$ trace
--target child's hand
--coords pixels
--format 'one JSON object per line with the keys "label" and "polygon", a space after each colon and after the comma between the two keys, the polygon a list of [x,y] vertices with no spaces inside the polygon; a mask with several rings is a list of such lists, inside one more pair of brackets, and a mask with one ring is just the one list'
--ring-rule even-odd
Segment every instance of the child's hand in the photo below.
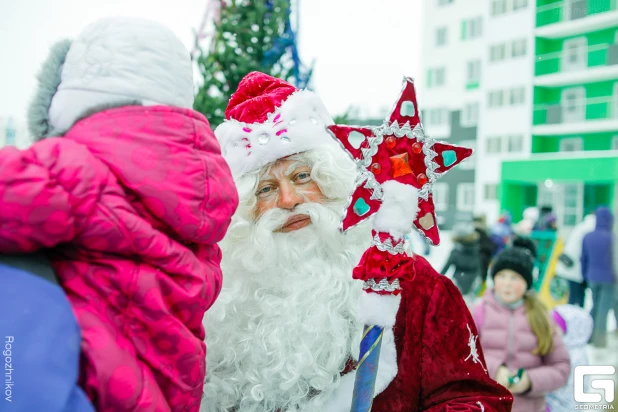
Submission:
{"label": "child's hand", "polygon": [[528,375],[526,371],[524,371],[522,375],[520,380],[516,383],[512,385],[509,389],[513,394],[521,394],[528,391],[529,390],[531,386],[531,382]]}
{"label": "child's hand", "polygon": [[497,369],[495,377],[495,381],[506,388],[508,388],[509,382],[510,371],[509,370],[506,366],[502,365]]}

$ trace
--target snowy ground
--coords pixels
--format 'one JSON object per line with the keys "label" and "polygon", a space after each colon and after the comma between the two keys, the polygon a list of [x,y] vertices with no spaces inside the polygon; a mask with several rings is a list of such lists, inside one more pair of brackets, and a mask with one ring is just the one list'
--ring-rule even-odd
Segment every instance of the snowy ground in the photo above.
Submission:
{"label": "snowy ground", "polygon": [[[608,319],[608,347],[604,349],[599,349],[595,348],[590,345],[587,347],[588,351],[589,359],[591,365],[610,365],[618,369],[618,330],[616,330],[616,324],[613,312],[610,312]],[[425,256],[436,270],[441,270],[449,255],[452,245],[451,237],[449,232],[444,231],[440,233],[441,243],[438,247],[431,247],[430,256]],[[422,254],[424,248],[418,236],[413,236],[412,243],[413,250],[418,254]],[[587,290],[585,305],[585,309],[589,310],[592,306],[592,300],[590,290]],[[618,387],[618,374],[614,374],[613,378],[616,383],[615,387]]]}

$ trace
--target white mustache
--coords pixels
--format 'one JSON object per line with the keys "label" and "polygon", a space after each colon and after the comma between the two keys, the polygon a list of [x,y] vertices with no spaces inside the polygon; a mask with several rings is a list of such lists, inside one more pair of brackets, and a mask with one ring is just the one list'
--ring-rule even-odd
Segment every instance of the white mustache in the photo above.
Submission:
{"label": "white mustache", "polygon": [[301,215],[308,215],[313,223],[316,223],[324,215],[322,208],[326,208],[331,209],[328,204],[321,204],[310,202],[308,203],[302,203],[293,210],[289,210],[277,208],[270,209],[261,216],[256,223],[257,226],[270,231],[274,231],[281,228],[292,216]]}

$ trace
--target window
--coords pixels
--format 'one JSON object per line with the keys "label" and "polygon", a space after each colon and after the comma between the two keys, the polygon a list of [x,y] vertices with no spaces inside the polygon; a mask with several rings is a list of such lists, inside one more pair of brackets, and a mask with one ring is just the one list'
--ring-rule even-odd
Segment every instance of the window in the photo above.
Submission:
{"label": "window", "polygon": [[561,65],[561,70],[566,71],[581,70],[587,67],[588,50],[586,37],[581,37],[569,39],[564,41],[563,46]]}
{"label": "window", "polygon": [[434,183],[432,189],[433,195],[433,199],[436,211],[444,211],[448,210],[448,200],[449,188],[448,183],[438,182],[440,183]]}
{"label": "window", "polygon": [[436,46],[443,46],[447,44],[447,27],[441,27],[436,30],[436,39],[435,37]]}
{"label": "window", "polygon": [[500,107],[504,105],[504,91],[502,90],[497,90],[495,91],[490,91],[488,95],[488,107],[493,108]]}
{"label": "window", "polygon": [[482,17],[475,17],[477,18],[462,20],[462,27],[461,36],[462,40],[478,38],[482,36]]}
{"label": "window", "polygon": [[441,86],[445,84],[445,68],[442,67],[435,70],[435,81],[436,79],[435,85],[437,86]]}
{"label": "window", "polygon": [[521,135],[511,135],[507,137],[507,151],[511,153],[519,153],[523,151],[523,136]]}
{"label": "window", "polygon": [[484,185],[484,195],[483,193],[484,200],[497,200],[497,184],[491,183],[489,183]]}
{"label": "window", "polygon": [[527,40],[525,39],[520,39],[512,42],[511,49],[511,55],[514,59],[515,58],[527,55],[526,54],[527,48]]}
{"label": "window", "polygon": [[565,138],[561,139],[559,145],[559,151],[564,152],[583,151],[583,139],[580,137],[575,137],[573,138]]}
{"label": "window", "polygon": [[477,18],[471,20],[471,37],[469,38],[477,38],[482,36],[482,17],[475,17]]}
{"label": "window", "polygon": [[16,135],[17,133],[14,122],[12,117],[9,117],[7,123],[6,123],[4,144],[9,145],[13,145],[13,147],[16,143]]}
{"label": "window", "polygon": [[476,140],[465,140],[457,143],[464,147],[470,148],[473,150],[473,154],[469,157],[463,160],[458,167],[461,170],[470,170],[475,168],[476,164],[476,148],[477,144]]}
{"label": "window", "polygon": [[492,62],[497,62],[501,61],[505,59],[506,51],[506,45],[504,44],[498,44],[490,46],[489,61]]}
{"label": "window", "polygon": [[613,116],[614,118],[618,118],[618,82],[615,82],[613,88]]}
{"label": "window", "polygon": [[526,8],[528,5],[528,0],[513,0],[513,11],[515,11]]}
{"label": "window", "polygon": [[445,85],[445,67],[439,68],[428,69],[427,80],[427,87],[437,87]]}
{"label": "window", "polygon": [[474,210],[474,206],[475,188],[474,183],[461,183],[457,185],[457,207],[458,211],[467,211],[471,212]]}
{"label": "window", "polygon": [[498,16],[507,12],[507,4],[506,0],[493,0],[491,6],[491,15],[494,16]]}
{"label": "window", "polygon": [[563,90],[561,96],[562,120],[565,122],[572,122],[583,121],[585,118],[586,105],[585,96],[585,87],[576,87]]}
{"label": "window", "polygon": [[474,84],[478,85],[480,80],[481,62],[480,60],[474,60],[472,61],[468,61],[467,66],[467,85]]}
{"label": "window", "polygon": [[525,88],[523,87],[517,87],[519,88],[514,88],[510,90],[510,105],[520,105],[524,104],[525,100]]}
{"label": "window", "polygon": [[611,150],[618,150],[618,135],[614,136],[613,137],[611,143]]}
{"label": "window", "polygon": [[441,108],[435,108],[433,109],[428,109],[427,114],[427,124],[433,125],[435,126],[448,124],[448,115],[449,113],[447,109]]}
{"label": "window", "polygon": [[438,0],[438,5],[440,6],[444,6],[450,4],[454,3],[453,2],[453,0]]}
{"label": "window", "polygon": [[464,105],[462,112],[461,121],[461,125],[464,127],[472,127],[476,126],[478,122],[479,112],[479,105],[477,101],[473,103],[468,103]]}
{"label": "window", "polygon": [[502,151],[502,141],[501,137],[488,137],[486,140],[486,152],[489,154],[501,153]]}
{"label": "window", "polygon": [[574,226],[581,221],[583,210],[583,184],[579,183],[573,184],[564,184],[562,189],[563,205],[563,215],[561,226],[573,227]]}

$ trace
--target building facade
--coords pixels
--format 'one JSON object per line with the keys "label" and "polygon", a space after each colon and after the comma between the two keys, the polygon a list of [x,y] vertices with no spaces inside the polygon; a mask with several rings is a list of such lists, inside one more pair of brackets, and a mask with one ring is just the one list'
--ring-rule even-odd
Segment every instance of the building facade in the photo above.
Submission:
{"label": "building facade", "polygon": [[425,3],[423,56],[424,74],[420,87],[424,126],[430,136],[475,148],[475,155],[468,166],[473,172],[459,170],[444,177],[436,187],[435,196],[438,215],[446,228],[469,213],[485,214],[491,223],[503,212],[508,211],[515,221],[521,219],[524,208],[531,206],[552,205],[561,227],[571,227],[599,205],[610,205],[615,211],[618,175],[618,20],[615,0],[430,0]]}
{"label": "building facade", "polygon": [[[427,134],[436,139],[476,149],[478,148],[479,124],[483,88],[482,77],[484,35],[486,15],[486,0],[433,0],[424,2],[423,19],[423,75],[416,81],[419,97],[423,125]],[[455,172],[447,174],[434,185],[434,199],[438,221],[442,229],[449,229],[457,221],[470,219],[475,211],[475,179],[478,155],[476,150],[472,157],[463,162]]]}
{"label": "building facade", "polygon": [[538,0],[535,8],[533,93],[531,112],[530,155],[523,159],[504,161],[501,168],[501,207],[518,216],[527,205],[551,204],[557,214],[559,227],[572,227],[586,215],[601,205],[611,206],[616,212],[618,188],[618,13],[615,0],[568,0],[560,1]]}
{"label": "building facade", "polygon": [[25,124],[10,116],[0,116],[0,147],[8,145],[15,146],[19,148],[26,148],[29,144],[28,133]]}

